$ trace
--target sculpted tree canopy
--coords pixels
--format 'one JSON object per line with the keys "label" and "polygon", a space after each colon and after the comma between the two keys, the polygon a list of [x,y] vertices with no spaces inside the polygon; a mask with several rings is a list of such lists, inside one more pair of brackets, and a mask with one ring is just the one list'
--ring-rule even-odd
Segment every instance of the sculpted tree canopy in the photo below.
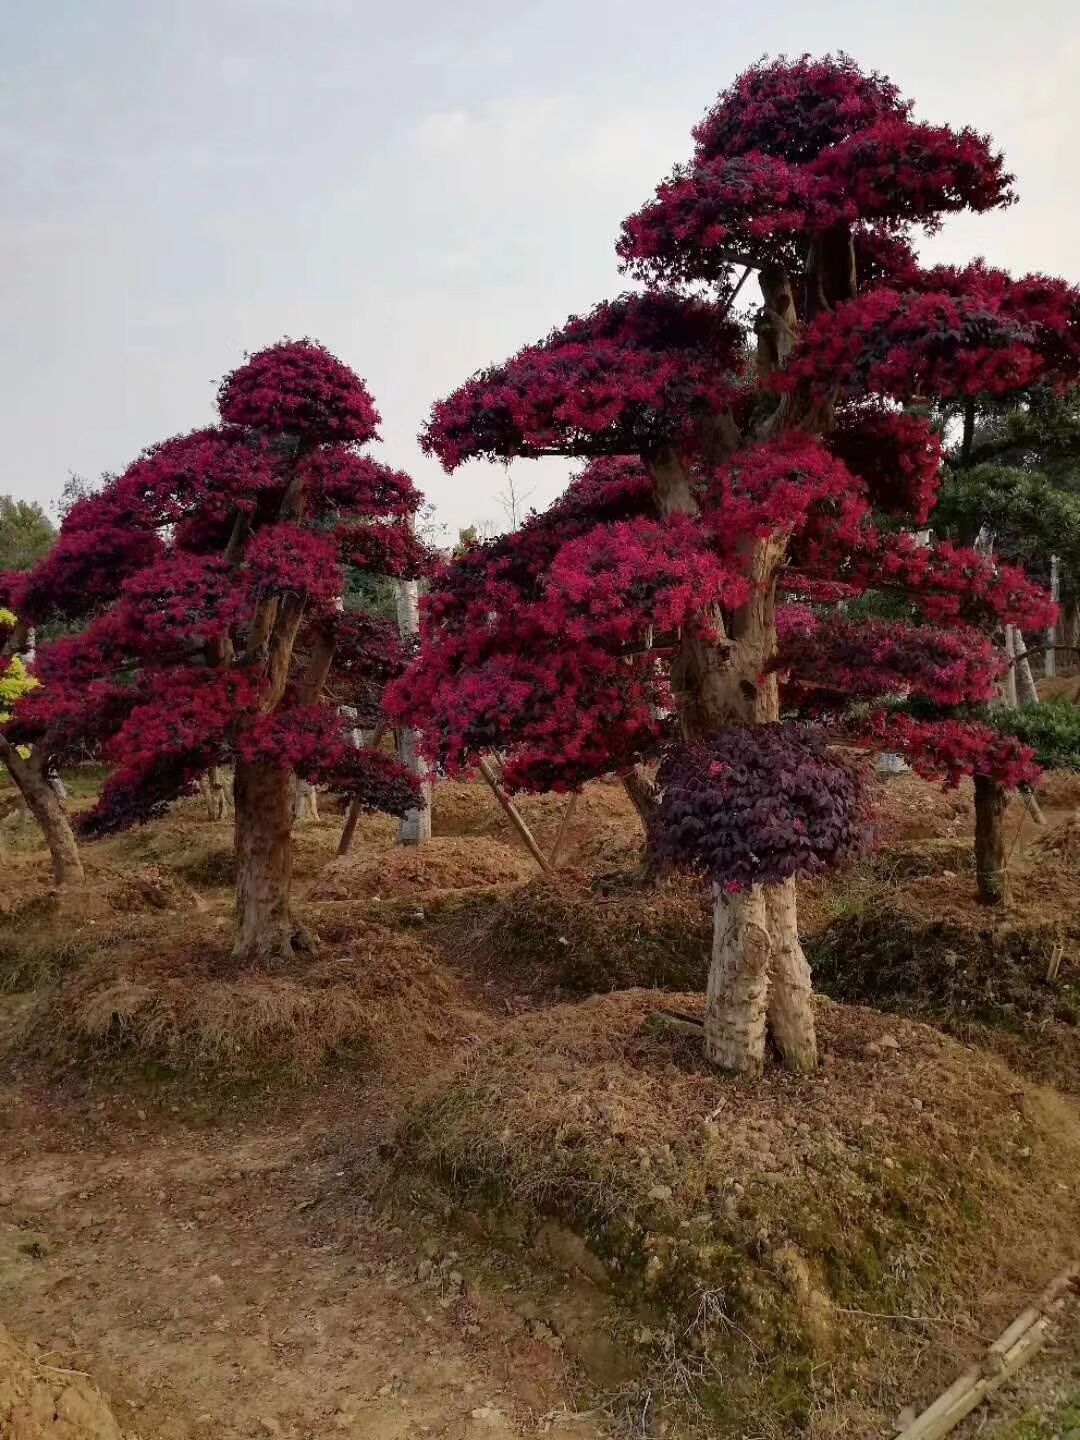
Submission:
{"label": "sculpted tree canopy", "polygon": [[[1016,784],[1034,774],[1030,749],[965,715],[965,707],[990,695],[1001,665],[989,639],[1003,623],[1043,626],[1054,613],[1049,599],[1021,573],[959,544],[928,544],[914,532],[931,518],[940,478],[941,444],[930,422],[931,407],[953,398],[1075,384],[1080,366],[1080,294],[1065,282],[1032,275],[1018,280],[985,265],[921,268],[912,242],[956,211],[985,211],[1014,203],[1011,178],[987,136],[918,121],[894,84],[839,56],[755,65],[722,94],[695,132],[693,154],[623,226],[617,249],[625,269],[649,288],[607,303],[472,379],[435,407],[421,441],[451,471],[467,459],[567,455],[591,462],[561,500],[510,537],[469,547],[436,576],[425,618],[425,649],[393,702],[424,729],[429,752],[452,766],[468,765],[485,747],[506,750],[511,784],[570,787],[673,746],[690,745],[695,760],[665,762],[660,777],[697,774],[730,726],[779,757],[770,795],[787,795],[797,776],[821,774],[820,742],[785,729],[782,756],[773,741],[782,699],[851,739],[906,750],[926,773]],[[737,867],[725,872],[722,845],[707,868],[715,887],[715,939],[705,1027],[706,1051],[719,1066],[751,1073],[763,1064],[767,1032],[788,1065],[803,1070],[817,1063],[808,971],[797,937],[794,865],[760,859],[748,838]],[[829,608],[871,592],[893,596],[904,616],[891,626],[840,618]],[[750,325],[738,324],[732,301],[750,272],[756,272],[762,302]],[[838,832],[813,851],[821,864],[849,853]],[[893,717],[897,696],[920,701],[924,713]],[[785,598],[804,607],[778,627]],[[855,676],[865,646],[873,662]]]}
{"label": "sculpted tree canopy", "polygon": [[153,445],[119,476],[71,507],[51,554],[16,588],[23,617],[39,622],[56,615],[83,622],[82,632],[44,647],[37,656],[38,689],[19,704],[5,729],[10,743],[25,742],[69,758],[98,747],[116,766],[94,808],[79,820],[83,834],[102,835],[157,815],[213,766],[235,764],[238,950],[246,957],[277,964],[308,939],[290,914],[292,792],[296,777],[341,793],[366,808],[400,814],[418,803],[415,782],[397,763],[352,743],[355,726],[375,726],[383,689],[405,660],[393,625],[343,608],[346,565],[396,577],[417,577],[429,561],[409,522],[421,499],[407,476],[361,454],[360,446],[376,437],[378,417],[364,382],[323,348],[309,341],[284,341],[252,357],[223,382],[218,398],[222,424]]}

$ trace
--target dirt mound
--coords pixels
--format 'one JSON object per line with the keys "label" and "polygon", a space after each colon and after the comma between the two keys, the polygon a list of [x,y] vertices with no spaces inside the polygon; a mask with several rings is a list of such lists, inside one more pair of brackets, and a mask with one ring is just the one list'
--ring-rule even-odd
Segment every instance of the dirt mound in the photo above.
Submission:
{"label": "dirt mound", "polygon": [[[703,1065],[699,1041],[661,1031],[649,1022],[655,998],[634,990],[519,1017],[430,1086],[410,1109],[399,1134],[399,1161],[409,1178],[420,1174],[456,1202],[467,1224],[610,1289],[626,1306],[625,1340],[636,1344],[649,1392],[692,1390],[711,1421],[773,1433],[840,1406],[851,1433],[877,1432],[912,1395],[928,1398],[1057,1271],[1072,1260],[1080,1217],[1080,1117],[1066,1102],[1021,1081],[996,1059],[969,1051],[927,1027],[821,1002],[819,1018],[825,1065],[811,1078],[771,1071],[752,1085],[724,1078]],[[700,996],[684,996],[677,1008],[700,1014]]]}
{"label": "dirt mound", "polygon": [[354,934],[346,951],[298,965],[279,975],[236,969],[222,925],[197,934],[128,932],[120,943],[107,936],[24,1009],[13,1041],[28,1052],[54,1060],[132,1060],[215,1078],[263,1074],[269,1069],[304,1076],[331,1062],[408,1073],[433,1047],[445,1046],[454,1036],[475,1031],[478,1017],[463,1002],[457,982],[415,936],[368,924]]}
{"label": "dirt mound", "polygon": [[454,962],[485,974],[510,979],[518,990],[540,992],[563,989],[574,992],[603,992],[635,986],[675,989],[704,988],[711,942],[711,918],[701,887],[678,879],[659,889],[626,876],[622,884],[594,880],[581,873],[566,872],[538,878],[504,895],[486,896],[448,912],[439,922],[439,931]]}
{"label": "dirt mound", "polygon": [[1050,858],[1072,863],[1074,870],[1080,859],[1080,810],[1076,814],[1041,832],[1028,846],[1029,856],[1040,858]]}
{"label": "dirt mound", "polygon": [[866,891],[859,904],[806,941],[817,986],[834,998],[925,1018],[956,1035],[1003,1052],[1016,1067],[1040,1080],[1050,1080],[1067,1090],[1080,1093],[1080,918],[1075,909],[1075,872],[1046,861],[1038,870],[1025,870],[1014,878],[1013,904],[1002,912],[976,904],[970,877],[944,874],[917,879],[897,888]]}
{"label": "dirt mound", "polygon": [[536,864],[525,854],[495,840],[474,836],[465,838],[437,837],[421,847],[400,847],[376,853],[352,852],[331,862],[312,886],[307,899],[314,901],[347,901],[361,898],[422,899],[432,892],[496,885],[521,884],[536,872]]}
{"label": "dirt mound", "polygon": [[[89,1378],[75,1372],[38,1361],[19,1348],[5,1329],[0,1325],[0,1435],[15,1440],[125,1440],[109,1405]],[[129,1433],[126,1440],[138,1439]]]}
{"label": "dirt mound", "polygon": [[912,773],[896,775],[877,775],[871,783],[870,792],[875,828],[882,846],[891,846],[905,842],[970,836],[974,829],[974,808],[973,789],[970,782],[963,782],[957,789],[947,790],[927,783]]}

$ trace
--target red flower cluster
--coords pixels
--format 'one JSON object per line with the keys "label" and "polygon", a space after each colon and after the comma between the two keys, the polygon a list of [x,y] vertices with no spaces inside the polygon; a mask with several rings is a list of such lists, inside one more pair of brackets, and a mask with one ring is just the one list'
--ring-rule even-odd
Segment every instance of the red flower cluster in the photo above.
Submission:
{"label": "red flower cluster", "polygon": [[628,295],[601,305],[585,317],[575,317],[541,344],[527,347],[505,364],[479,374],[434,408],[420,443],[451,471],[472,456],[505,457],[556,452],[578,455],[635,454],[676,438],[688,440],[697,417],[729,406],[738,394],[736,376],[745,368],[740,332],[714,304],[662,294]]}
{"label": "red flower cluster", "polygon": [[334,601],[344,593],[344,576],[339,559],[338,531],[319,532],[297,524],[283,522],[260,529],[250,542],[245,555],[245,565],[251,584],[266,593],[289,592],[305,597],[312,602]]}
{"label": "red flower cluster", "polygon": [[152,565],[138,572],[125,583],[117,606],[102,619],[112,625],[114,649],[157,665],[180,649],[189,653],[209,641],[224,639],[250,615],[251,587],[248,575],[227,564],[220,556],[202,556],[174,550]]}
{"label": "red flower cluster", "polygon": [[401,765],[389,757],[353,745],[346,720],[338,712],[324,705],[294,707],[262,716],[245,732],[238,745],[239,753],[251,763],[290,769],[300,778],[357,800],[362,808],[399,816],[422,804],[418,781]]}
{"label": "red flower cluster", "polygon": [[943,293],[900,293],[882,287],[815,317],[785,372],[774,377],[778,388],[791,390],[801,385],[825,395],[836,391],[852,400],[877,395],[900,401],[985,394],[1001,395],[1024,388],[1041,377],[1046,368],[1036,329],[987,304],[985,297],[953,296]]}
{"label": "red flower cluster", "polygon": [[318,511],[332,510],[344,516],[404,516],[413,514],[419,508],[421,497],[407,474],[372,460],[350,448],[336,446],[314,450],[301,459],[296,471],[304,485],[309,504]]}
{"label": "red flower cluster", "polygon": [[828,448],[865,484],[873,507],[891,516],[909,518],[916,526],[925,524],[934,506],[941,479],[942,442],[932,425],[924,419],[871,402],[840,409],[834,428],[827,437]]}
{"label": "red flower cluster", "polygon": [[380,418],[365,384],[357,375],[322,346],[308,339],[298,341],[284,340],[255,354],[223,381],[218,397],[219,411],[225,423],[297,437],[308,443],[343,442],[363,443],[376,438]]}
{"label": "red flower cluster", "polygon": [[801,165],[858,131],[889,117],[905,118],[912,108],[891,81],[875,73],[865,74],[850,57],[843,54],[818,58],[805,54],[793,60],[762,61],[743,72],[717,100],[693,132],[698,161],[759,150]]}
{"label": "red flower cluster", "polygon": [[1037,784],[1041,771],[1035,760],[1035,752],[1015,738],[983,724],[953,720],[922,721],[901,713],[880,710],[852,729],[865,738],[903,756],[923,778],[940,780],[952,788],[965,776],[990,776],[1007,789]]}
{"label": "red flower cluster", "polygon": [[164,555],[165,545],[144,508],[121,493],[115,481],[100,492],[77,500],[66,516],[54,547],[24,579],[17,594],[18,614],[29,623],[41,624],[52,618],[71,620],[83,618],[115,600],[125,580]]}
{"label": "red flower cluster", "polygon": [[917,697],[945,707],[992,700],[1005,660],[984,634],[964,626],[950,629],[874,619],[849,620],[837,615],[823,617],[799,605],[784,605],[778,611],[779,652],[773,667],[784,672],[784,699],[808,711],[836,710],[858,700],[882,701],[891,697]]}
{"label": "red flower cluster", "polygon": [[431,551],[414,533],[408,524],[397,522],[357,523],[339,525],[334,533],[342,558],[355,567],[382,575],[405,579],[415,579],[427,573],[432,565]]}
{"label": "red flower cluster", "polygon": [[661,521],[645,518],[600,526],[561,547],[551,566],[545,588],[548,604],[545,622],[550,631],[579,644],[602,639],[613,644],[627,641],[643,632],[643,617],[660,630],[671,630],[694,624],[713,606],[733,608],[749,599],[751,585],[718,554],[700,525],[686,515],[672,515]]}

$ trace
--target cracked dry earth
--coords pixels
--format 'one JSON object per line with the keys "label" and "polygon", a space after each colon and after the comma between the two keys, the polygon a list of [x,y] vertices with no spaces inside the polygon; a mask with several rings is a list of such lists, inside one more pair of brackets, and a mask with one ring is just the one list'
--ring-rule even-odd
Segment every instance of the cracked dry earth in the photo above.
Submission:
{"label": "cracked dry earth", "polygon": [[141,1440],[232,1440],[236,1437],[361,1437],[365,1440],[496,1440],[545,1432],[553,1440],[597,1440],[597,1418],[575,1411],[574,1372],[530,1299],[517,1285],[419,1215],[404,1215],[404,1228],[368,1199],[355,1163],[355,1134],[378,1101],[360,1088],[340,1085],[262,1112],[210,1118],[99,1091],[77,1097],[25,1081],[0,1085],[0,1322],[48,1368],[86,1372],[109,1397],[123,1435]]}

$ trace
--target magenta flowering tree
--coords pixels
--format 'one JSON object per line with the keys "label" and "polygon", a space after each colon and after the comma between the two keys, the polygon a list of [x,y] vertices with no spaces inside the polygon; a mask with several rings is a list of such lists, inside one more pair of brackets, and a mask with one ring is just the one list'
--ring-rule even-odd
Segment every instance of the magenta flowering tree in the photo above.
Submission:
{"label": "magenta flowering tree", "polygon": [[16,708],[7,737],[68,756],[99,747],[116,765],[95,808],[79,821],[84,834],[101,835],[153,817],[215,765],[235,765],[238,956],[272,966],[310,941],[290,910],[292,795],[297,777],[339,792],[365,808],[400,814],[418,803],[415,784],[402,766],[352,743],[352,727],[375,724],[384,687],[405,661],[395,631],[380,620],[343,610],[346,563],[389,576],[416,577],[429,562],[409,523],[420,498],[408,477],[363,455],[358,447],[376,438],[377,413],[363,381],[323,348],[309,341],[284,341],[255,355],[224,380],[218,397],[222,425],[154,445],[100,491],[72,507],[53,552],[22,582],[17,599],[26,618],[39,623],[57,615],[86,622],[82,632],[41,649],[36,667],[41,686]]}
{"label": "magenta flowering tree", "polygon": [[[875,661],[856,719],[864,736],[890,726],[892,697],[931,691],[934,706],[989,695],[998,666],[985,637],[1002,624],[1044,625],[1053,606],[1022,574],[960,547],[923,544],[913,532],[932,512],[941,448],[923,411],[960,395],[1021,393],[1029,384],[1073,384],[1080,368],[1080,295],[1063,282],[1036,276],[1018,280],[984,267],[922,269],[908,241],[952,213],[1012,204],[1011,178],[985,136],[916,122],[896,87],[845,58],[803,59],[754,66],[723,93],[696,131],[694,154],[623,227],[617,248],[626,269],[648,289],[605,303],[436,403],[422,442],[451,470],[471,456],[505,459],[554,454],[627,463],[610,495],[632,496],[629,512],[609,513],[587,470],[588,503],[569,495],[516,536],[471,550],[436,579],[426,618],[414,713],[431,750],[462,764],[484,744],[511,749],[510,777],[525,785],[569,784],[642,755],[670,735],[691,746],[718,744],[723,731],[779,724],[781,683],[839,691],[840,631],[796,634],[786,658],[778,634],[778,601],[786,594],[814,611],[874,589],[903,597],[910,617],[875,638]],[[794,864],[727,871],[715,856],[706,869],[715,886],[715,937],[705,1048],[717,1065],[745,1073],[761,1068],[768,1033],[788,1066],[807,1070],[817,1063],[809,972],[797,938]],[[994,787],[1029,775],[1030,753],[976,723],[940,711],[890,727],[890,742],[947,776],[963,770]],[[799,731],[774,746],[762,732],[763,796],[789,794]],[[762,302],[750,328],[736,323],[731,301],[749,273],[756,271]],[[806,850],[798,815],[785,834],[792,858]],[[812,850],[817,865],[847,852],[826,841]]]}

